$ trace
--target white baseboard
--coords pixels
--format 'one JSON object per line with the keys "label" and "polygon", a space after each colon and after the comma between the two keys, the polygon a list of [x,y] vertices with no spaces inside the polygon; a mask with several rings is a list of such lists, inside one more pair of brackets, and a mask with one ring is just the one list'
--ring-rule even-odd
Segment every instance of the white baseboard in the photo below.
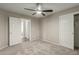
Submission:
{"label": "white baseboard", "polygon": [[7,45],[0,47],[0,51],[1,50],[8,47],[8,45]]}

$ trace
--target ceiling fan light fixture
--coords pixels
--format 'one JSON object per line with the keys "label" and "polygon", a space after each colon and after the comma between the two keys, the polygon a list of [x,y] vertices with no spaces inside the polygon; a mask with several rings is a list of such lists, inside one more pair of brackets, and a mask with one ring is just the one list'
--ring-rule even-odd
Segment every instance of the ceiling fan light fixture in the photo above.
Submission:
{"label": "ceiling fan light fixture", "polygon": [[53,10],[51,9],[45,10],[47,9],[43,10],[42,7],[42,3],[37,3],[36,6],[38,6],[34,9],[24,8],[26,10],[33,11],[35,12],[31,15],[41,15],[45,16],[45,13],[48,12],[53,12]]}
{"label": "ceiling fan light fixture", "polygon": [[42,12],[41,11],[37,11],[37,14],[41,14]]}

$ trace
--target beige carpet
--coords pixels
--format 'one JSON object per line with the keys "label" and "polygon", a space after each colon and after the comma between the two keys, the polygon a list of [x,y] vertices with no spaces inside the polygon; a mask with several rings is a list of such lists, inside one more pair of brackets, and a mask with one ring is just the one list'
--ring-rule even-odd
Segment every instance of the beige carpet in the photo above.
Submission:
{"label": "beige carpet", "polygon": [[0,55],[75,55],[79,54],[78,51],[74,51],[70,49],[60,46],[58,46],[53,44],[47,43],[49,42],[39,41],[33,41],[31,42],[24,42],[20,44],[13,46],[0,50]]}

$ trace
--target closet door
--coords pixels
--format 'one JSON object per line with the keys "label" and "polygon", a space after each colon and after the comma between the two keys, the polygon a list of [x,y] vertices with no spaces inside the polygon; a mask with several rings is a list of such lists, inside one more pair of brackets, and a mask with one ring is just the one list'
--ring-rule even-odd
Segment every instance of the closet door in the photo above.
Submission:
{"label": "closet door", "polygon": [[68,48],[73,49],[74,49],[74,21],[73,14],[65,14],[67,15],[63,15],[58,18],[60,18],[59,21],[59,35],[60,45],[61,45]]}
{"label": "closet door", "polygon": [[9,44],[10,46],[18,44],[22,42],[22,38],[21,34],[22,36],[21,27],[21,19],[20,18],[10,17],[9,18],[9,33],[10,31],[9,35],[10,39],[9,37]]}

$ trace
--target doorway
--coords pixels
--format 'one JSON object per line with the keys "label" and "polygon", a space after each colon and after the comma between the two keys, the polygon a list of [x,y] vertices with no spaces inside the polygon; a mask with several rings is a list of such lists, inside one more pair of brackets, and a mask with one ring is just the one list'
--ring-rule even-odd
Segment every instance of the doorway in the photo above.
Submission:
{"label": "doorway", "polygon": [[23,18],[9,17],[9,46],[11,46],[24,42],[28,40],[31,40],[31,20],[23,19]]}
{"label": "doorway", "polygon": [[21,40],[25,42],[26,41],[30,41],[31,39],[31,20],[25,19],[21,19],[21,26],[22,38],[24,40]]}
{"label": "doorway", "polygon": [[75,14],[74,17],[74,48],[78,48],[79,50],[79,14]]}

